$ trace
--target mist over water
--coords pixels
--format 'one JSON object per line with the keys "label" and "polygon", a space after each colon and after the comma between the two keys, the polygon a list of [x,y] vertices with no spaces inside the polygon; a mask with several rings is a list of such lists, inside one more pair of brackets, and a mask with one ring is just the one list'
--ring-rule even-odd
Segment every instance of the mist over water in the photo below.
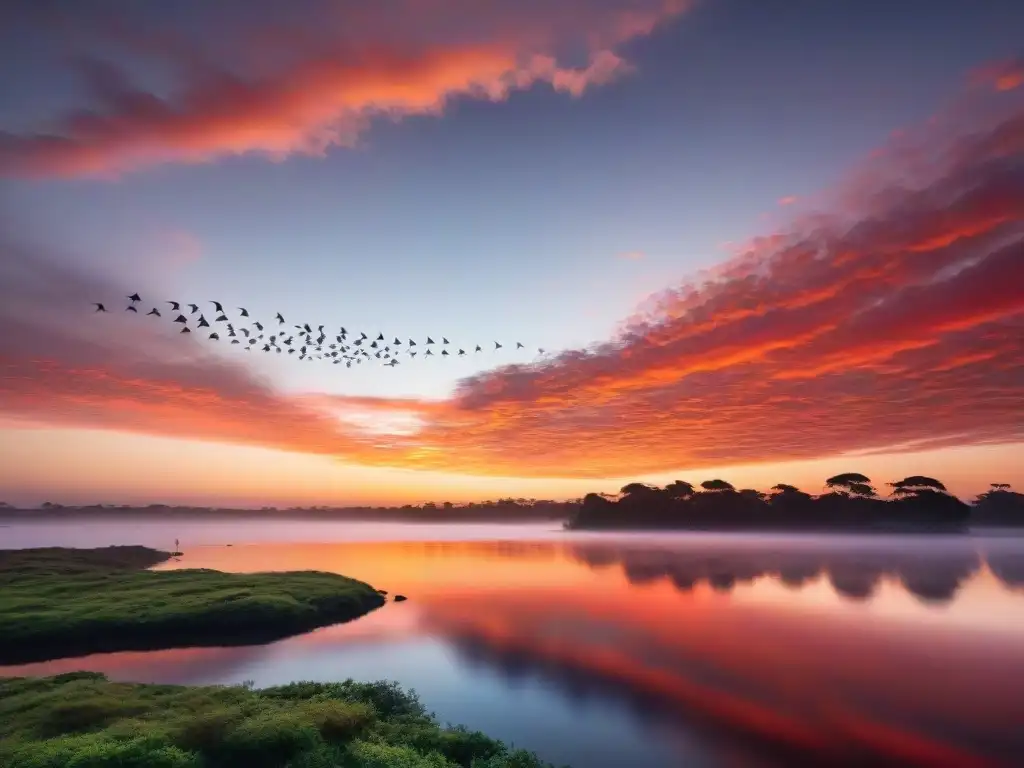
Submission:
{"label": "mist over water", "polygon": [[340,572],[409,598],[354,621],[262,646],[114,653],[0,669],[0,674],[49,674],[76,669],[98,670],[117,680],[193,684],[253,682],[261,687],[296,680],[393,679],[415,690],[442,720],[463,724],[533,750],[552,762],[594,767],[738,766],[789,765],[808,756],[821,764],[1012,765],[1024,760],[1019,689],[1024,676],[1024,539],[980,533],[972,536],[891,536],[686,533],[565,533],[554,524],[458,526],[300,520],[156,520],[119,518],[64,521],[2,522],[0,547],[142,544],[170,550],[177,538],[185,555],[158,568],[208,567],[232,571],[313,569]]}

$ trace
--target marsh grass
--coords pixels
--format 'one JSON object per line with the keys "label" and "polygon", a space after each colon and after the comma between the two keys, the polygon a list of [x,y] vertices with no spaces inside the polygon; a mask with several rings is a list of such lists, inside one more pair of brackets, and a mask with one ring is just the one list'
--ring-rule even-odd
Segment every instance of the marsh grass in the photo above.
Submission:
{"label": "marsh grass", "polygon": [[412,693],[405,693],[393,683],[300,683],[260,690],[243,687],[194,687],[113,683],[99,673],[79,672],[47,678],[0,678],[0,765],[21,768],[450,768],[543,768],[547,765],[523,750],[513,751],[486,735],[461,728],[442,728]]}
{"label": "marsh grass", "polygon": [[386,599],[368,584],[335,574],[314,571],[246,574],[234,574],[202,569],[154,571],[142,570],[168,558],[170,554],[142,547],[112,547],[94,550],[48,549],[0,551],[0,663],[13,664],[88,653],[205,645],[238,645],[265,642],[333,623],[354,619],[384,604]]}

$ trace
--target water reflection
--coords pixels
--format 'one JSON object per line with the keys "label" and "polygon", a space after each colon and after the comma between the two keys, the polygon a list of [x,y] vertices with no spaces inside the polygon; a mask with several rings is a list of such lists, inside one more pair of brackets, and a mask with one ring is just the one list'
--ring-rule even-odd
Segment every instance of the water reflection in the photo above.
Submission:
{"label": "water reflection", "polygon": [[774,541],[738,538],[622,541],[603,536],[562,541],[392,542],[195,547],[170,567],[208,567],[241,571],[308,568],[341,572],[410,596],[410,602],[386,607],[359,621],[260,647],[114,654],[7,669],[0,673],[47,673],[75,668],[98,669],[116,678],[190,683],[253,680],[262,686],[294,679],[391,678],[415,687],[442,719],[466,723],[577,766],[790,765],[807,758],[819,764],[982,765],[1019,764],[1024,757],[1019,687],[1024,677],[1024,592],[1024,542],[943,538],[851,543],[850,539]]}
{"label": "water reflection", "polygon": [[[775,579],[788,587],[797,589],[824,574],[838,595],[854,600],[865,600],[873,596],[884,578],[896,579],[909,592],[925,603],[944,603],[952,600],[963,583],[977,573],[982,564],[980,553],[967,544],[939,551],[797,551],[762,553],[746,549],[703,551],[682,551],[661,547],[628,547],[600,544],[575,544],[569,549],[577,559],[596,569],[619,564],[630,584],[641,585],[667,578],[680,592],[689,592],[703,582],[718,592],[728,593],[738,584],[747,584],[764,577]],[[1007,583],[1024,574],[1024,560],[1015,555],[1003,555],[997,574]]]}

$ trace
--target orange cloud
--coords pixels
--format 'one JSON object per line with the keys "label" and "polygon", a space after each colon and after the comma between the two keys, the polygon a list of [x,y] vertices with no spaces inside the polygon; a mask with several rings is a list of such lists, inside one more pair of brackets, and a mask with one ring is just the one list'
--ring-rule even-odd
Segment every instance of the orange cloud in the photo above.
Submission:
{"label": "orange cloud", "polygon": [[[293,18],[294,9],[269,9],[238,19],[207,47],[175,38],[140,18],[99,23],[69,13],[64,25],[85,27],[75,38],[96,38],[107,47],[102,61],[82,55],[76,66],[88,89],[89,107],[66,115],[40,132],[0,135],[0,174],[12,176],[75,176],[117,173],[166,162],[197,163],[252,152],[278,158],[294,153],[321,154],[333,146],[353,146],[372,119],[441,113],[452,98],[464,97],[502,101],[513,91],[544,83],[573,96],[625,74],[631,67],[614,49],[684,11],[686,4],[677,0],[614,1],[597,4],[574,0],[554,4],[518,3],[431,3],[403,0],[386,8],[356,7],[319,0],[305,5],[303,18]],[[113,63],[119,55],[141,56],[149,64],[170,69],[178,82],[172,89],[139,82]],[[583,45],[586,61],[573,67],[563,63],[566,50],[574,51]],[[43,36],[55,22],[52,14],[30,31]],[[196,18],[196,24],[212,23],[211,19]]]}
{"label": "orange cloud", "polygon": [[[506,366],[464,379],[450,399],[430,402],[314,395],[284,397],[240,367],[199,353],[198,344],[181,360],[179,340],[120,335],[82,338],[94,327],[68,308],[83,296],[111,296],[112,287],[92,284],[56,268],[40,272],[39,259],[0,259],[0,321],[7,332],[0,339],[0,413],[51,423],[88,425],[276,447],[373,465],[519,477],[617,477],[682,469],[827,457],[900,445],[941,446],[1024,441],[1024,178],[1024,103],[1019,94],[989,94],[1009,100],[990,123],[933,146],[931,172],[909,178],[893,163],[894,180],[874,173],[857,177],[863,205],[798,218],[782,230],[767,233],[698,281],[669,289],[652,299],[616,338],[590,348],[566,351],[530,365]],[[898,141],[916,141],[915,131],[904,131]],[[63,316],[37,308],[64,306]]]}

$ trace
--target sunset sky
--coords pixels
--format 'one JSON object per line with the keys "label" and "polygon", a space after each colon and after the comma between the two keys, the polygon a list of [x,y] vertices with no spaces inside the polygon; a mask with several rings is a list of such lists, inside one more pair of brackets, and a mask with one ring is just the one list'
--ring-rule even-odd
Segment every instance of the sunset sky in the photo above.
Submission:
{"label": "sunset sky", "polygon": [[[1024,485],[1024,4],[1013,0],[790,0],[295,0],[178,0],[13,0],[0,8],[0,374],[0,499],[13,503],[380,504],[518,496],[560,498],[616,489],[628,480],[722,479],[761,489],[786,481],[816,492],[830,473],[861,470],[880,485],[908,474],[933,474],[965,498],[998,481]],[[176,332],[166,302],[215,300],[269,323],[279,311],[291,322],[424,341],[428,336],[483,353],[352,367],[259,352]],[[138,316],[123,311],[133,291],[143,295]]]}

